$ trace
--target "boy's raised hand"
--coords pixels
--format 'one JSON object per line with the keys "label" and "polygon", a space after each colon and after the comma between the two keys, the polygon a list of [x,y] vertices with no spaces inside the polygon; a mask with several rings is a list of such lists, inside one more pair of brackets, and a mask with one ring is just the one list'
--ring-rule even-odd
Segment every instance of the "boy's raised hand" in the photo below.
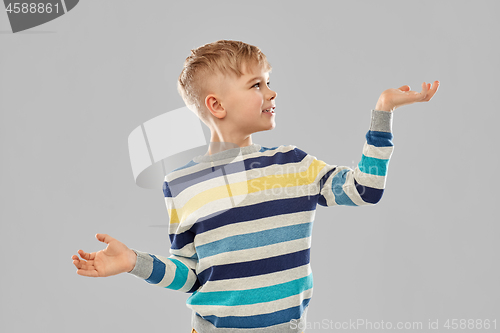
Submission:
{"label": "boy's raised hand", "polygon": [[115,275],[120,273],[129,272],[134,268],[136,260],[136,254],[124,244],[106,234],[96,234],[96,238],[100,241],[108,244],[106,249],[91,253],[87,253],[80,249],[78,252],[82,259],[81,259],[76,255],[72,255],[73,263],[77,268],[77,274],[90,277],[105,277]]}
{"label": "boy's raised hand", "polygon": [[392,111],[398,107],[405,105],[411,104],[417,102],[426,102],[430,100],[434,95],[437,91],[440,83],[439,81],[434,81],[434,84],[431,88],[431,83],[427,83],[423,82],[421,92],[411,91],[409,85],[405,85],[397,89],[392,88],[384,91],[381,95],[374,110],[388,111]]}

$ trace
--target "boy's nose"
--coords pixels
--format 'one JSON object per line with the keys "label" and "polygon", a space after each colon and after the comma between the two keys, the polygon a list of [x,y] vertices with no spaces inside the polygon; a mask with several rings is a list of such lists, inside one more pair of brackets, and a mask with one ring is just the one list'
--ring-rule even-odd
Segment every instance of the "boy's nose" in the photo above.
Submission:
{"label": "boy's nose", "polygon": [[276,98],[277,97],[277,93],[275,91],[271,91],[271,95],[270,100],[272,100]]}

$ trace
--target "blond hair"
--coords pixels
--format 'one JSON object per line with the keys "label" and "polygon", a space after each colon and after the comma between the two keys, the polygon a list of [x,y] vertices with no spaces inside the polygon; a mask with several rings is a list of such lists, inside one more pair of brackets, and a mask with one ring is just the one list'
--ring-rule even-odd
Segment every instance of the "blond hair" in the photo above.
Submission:
{"label": "blond hair", "polygon": [[240,41],[224,40],[219,40],[215,42],[206,44],[195,49],[191,50],[191,55],[186,58],[183,69],[178,79],[177,86],[178,91],[187,106],[194,106],[195,112],[202,121],[206,124],[210,113],[205,105],[205,100],[208,82],[210,78],[221,74],[225,76],[232,75],[239,77],[243,76],[242,65],[256,65],[262,68],[266,71],[271,71],[271,67],[266,57],[258,47]]}

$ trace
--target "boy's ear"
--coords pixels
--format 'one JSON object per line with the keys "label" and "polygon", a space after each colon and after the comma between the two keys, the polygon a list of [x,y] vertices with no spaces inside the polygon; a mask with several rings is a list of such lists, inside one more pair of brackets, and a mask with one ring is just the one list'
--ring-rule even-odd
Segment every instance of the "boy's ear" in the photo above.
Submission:
{"label": "boy's ear", "polygon": [[224,108],[217,97],[218,96],[212,95],[214,94],[211,94],[207,95],[205,100],[205,104],[209,111],[216,117],[220,119],[224,117],[226,113]]}

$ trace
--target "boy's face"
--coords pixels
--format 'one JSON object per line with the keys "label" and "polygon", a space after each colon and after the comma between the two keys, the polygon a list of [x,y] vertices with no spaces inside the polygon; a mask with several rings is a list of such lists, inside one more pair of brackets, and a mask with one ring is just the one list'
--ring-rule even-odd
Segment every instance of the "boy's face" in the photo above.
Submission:
{"label": "boy's face", "polygon": [[[225,129],[231,132],[231,134],[249,135],[256,132],[273,129],[275,126],[275,117],[274,110],[277,93],[269,88],[269,73],[263,69],[255,66],[244,66],[242,70],[244,74],[240,77],[230,76],[224,78],[223,88],[219,94],[220,102],[225,111],[224,124]],[[271,112],[264,112],[267,108]]]}

